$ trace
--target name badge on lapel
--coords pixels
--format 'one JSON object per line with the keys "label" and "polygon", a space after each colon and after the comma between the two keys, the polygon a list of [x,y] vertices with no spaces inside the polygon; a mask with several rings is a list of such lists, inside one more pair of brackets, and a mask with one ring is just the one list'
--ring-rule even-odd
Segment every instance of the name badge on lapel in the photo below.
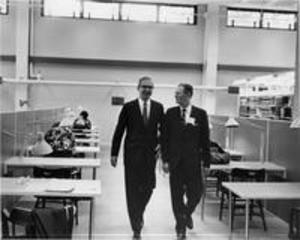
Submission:
{"label": "name badge on lapel", "polygon": [[186,124],[190,124],[194,126],[196,126],[196,121],[194,117],[188,117],[186,121]]}

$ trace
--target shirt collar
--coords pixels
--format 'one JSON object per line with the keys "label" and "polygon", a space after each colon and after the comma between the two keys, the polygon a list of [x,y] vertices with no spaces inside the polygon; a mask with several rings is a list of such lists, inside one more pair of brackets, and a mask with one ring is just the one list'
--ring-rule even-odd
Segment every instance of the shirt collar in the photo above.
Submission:
{"label": "shirt collar", "polygon": [[[186,113],[188,117],[189,116],[191,112],[192,105],[190,104],[184,109],[186,109]],[[180,106],[180,109],[182,113],[183,107]]]}

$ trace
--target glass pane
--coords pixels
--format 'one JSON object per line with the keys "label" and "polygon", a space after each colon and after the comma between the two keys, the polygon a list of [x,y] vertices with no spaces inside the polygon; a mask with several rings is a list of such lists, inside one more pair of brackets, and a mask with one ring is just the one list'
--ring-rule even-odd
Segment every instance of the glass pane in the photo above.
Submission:
{"label": "glass pane", "polygon": [[122,8],[121,13],[122,20],[144,21],[146,21],[155,22],[157,17],[157,6],[152,4],[153,5],[147,4],[122,4]]}
{"label": "glass pane", "polygon": [[0,0],[0,13],[3,14],[7,14],[7,0]]}
{"label": "glass pane", "polygon": [[297,14],[289,13],[277,13],[265,12],[263,15],[263,27],[266,28],[288,29],[292,30],[295,29],[296,15]]}
{"label": "glass pane", "polygon": [[179,23],[190,24],[194,24],[194,8],[192,7],[186,7],[168,6],[160,6],[159,13],[159,22],[172,23]]}
{"label": "glass pane", "polygon": [[85,18],[92,18],[111,19],[118,19],[119,8],[119,4],[115,3],[103,3],[97,2],[87,1],[85,2],[84,3],[84,12],[83,14]]}
{"label": "glass pane", "polygon": [[233,26],[252,27],[259,27],[260,17],[260,12],[250,11],[231,10],[228,10],[227,15],[227,26]]}
{"label": "glass pane", "polygon": [[44,15],[47,16],[69,17],[74,17],[72,16],[79,17],[80,15],[80,8],[81,10],[80,1],[78,0],[44,0]]}

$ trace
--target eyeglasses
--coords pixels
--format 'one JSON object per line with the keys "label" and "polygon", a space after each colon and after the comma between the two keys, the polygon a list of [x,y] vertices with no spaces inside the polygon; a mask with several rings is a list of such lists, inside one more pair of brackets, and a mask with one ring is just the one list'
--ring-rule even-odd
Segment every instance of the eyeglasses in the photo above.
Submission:
{"label": "eyeglasses", "polygon": [[144,85],[143,87],[143,85],[139,86],[144,89],[153,89],[155,87],[151,86],[148,86]]}

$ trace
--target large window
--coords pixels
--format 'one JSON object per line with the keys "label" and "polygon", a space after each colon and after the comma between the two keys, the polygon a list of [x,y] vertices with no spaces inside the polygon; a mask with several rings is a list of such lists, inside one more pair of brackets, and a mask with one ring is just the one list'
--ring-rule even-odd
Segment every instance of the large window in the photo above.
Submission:
{"label": "large window", "polygon": [[83,10],[83,17],[86,18],[95,18],[113,20],[117,20],[119,17],[119,4],[115,3],[93,2],[95,1],[84,1]]}
{"label": "large window", "polygon": [[227,14],[227,26],[238,27],[255,27],[253,28],[259,27],[260,23],[260,12],[258,11],[238,10],[228,9]]}
{"label": "large window", "polygon": [[80,16],[81,8],[81,4],[80,0],[44,0],[43,15],[46,16],[65,17],[78,17]]}
{"label": "large window", "polygon": [[246,27],[255,28],[272,29],[276,29],[295,30],[297,15],[295,12],[278,12],[270,10],[242,9],[237,9],[227,8],[227,26],[234,27]]}
{"label": "large window", "polygon": [[159,22],[170,23],[178,23],[191,24],[195,24],[195,7],[191,7],[173,6],[160,6],[159,11]]}
{"label": "large window", "polygon": [[8,0],[0,0],[0,14],[8,14]]}
{"label": "large window", "polygon": [[294,30],[295,28],[296,18],[296,14],[294,13],[282,13],[268,12],[264,12],[263,15],[263,19],[262,24],[263,28],[270,28],[285,29]]}
{"label": "large window", "polygon": [[122,4],[121,11],[121,16],[122,20],[142,21],[155,22],[157,19],[157,6],[153,4],[137,4],[125,3],[127,4]]}
{"label": "large window", "polygon": [[113,2],[111,2],[89,0],[43,0],[43,16],[64,17],[70,17],[92,19],[99,19],[123,21],[131,21],[148,22],[165,23],[188,24],[196,24],[196,7],[188,5],[188,6],[171,5],[148,3]]}

